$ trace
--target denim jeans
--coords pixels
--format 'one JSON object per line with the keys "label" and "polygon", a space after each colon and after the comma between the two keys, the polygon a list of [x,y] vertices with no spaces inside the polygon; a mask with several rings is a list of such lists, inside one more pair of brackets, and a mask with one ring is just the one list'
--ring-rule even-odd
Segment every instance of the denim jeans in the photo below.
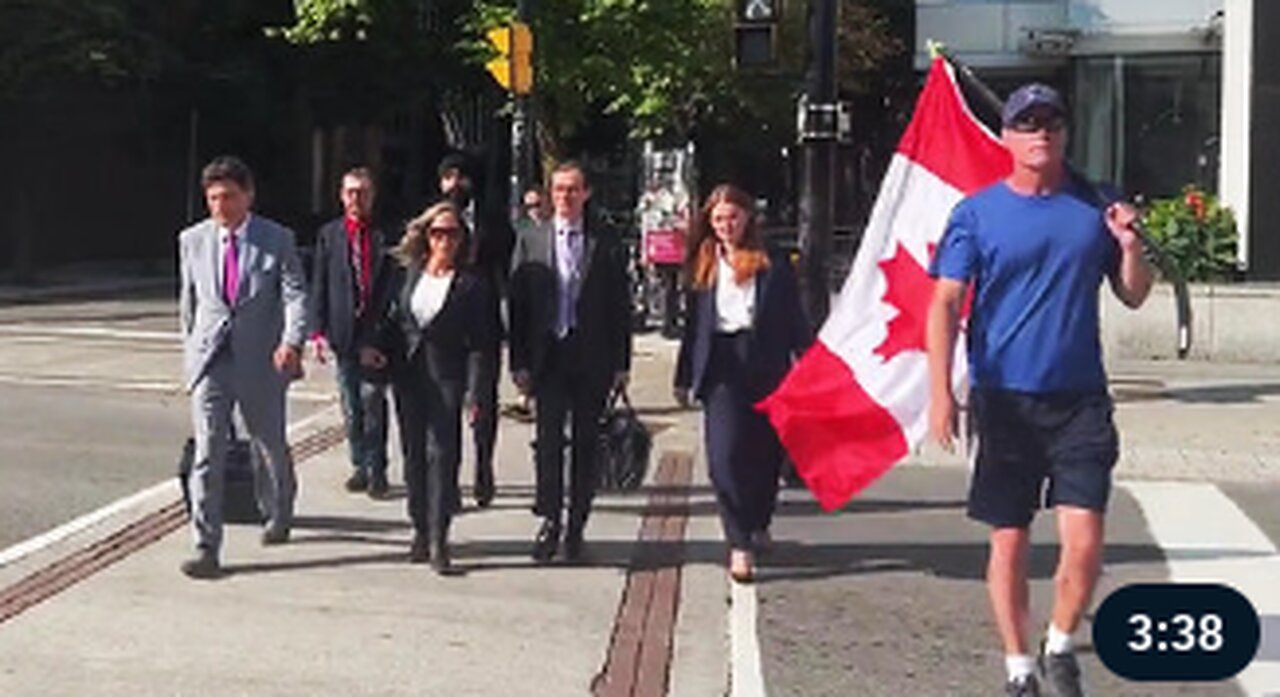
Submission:
{"label": "denim jeans", "polygon": [[386,386],[366,379],[357,359],[353,357],[341,357],[337,360],[336,373],[349,448],[351,462],[354,468],[370,474],[375,472],[386,473],[388,460],[386,446],[388,432]]}

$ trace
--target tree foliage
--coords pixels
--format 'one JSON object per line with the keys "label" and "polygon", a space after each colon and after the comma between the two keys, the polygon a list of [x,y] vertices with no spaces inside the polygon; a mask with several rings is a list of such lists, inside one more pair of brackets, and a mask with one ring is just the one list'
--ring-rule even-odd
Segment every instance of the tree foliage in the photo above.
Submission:
{"label": "tree foliage", "polygon": [[0,6],[0,97],[29,96],[51,90],[68,81],[89,81],[107,84],[154,78],[176,57],[171,47],[162,39],[139,26],[136,3],[129,0],[8,0]]}

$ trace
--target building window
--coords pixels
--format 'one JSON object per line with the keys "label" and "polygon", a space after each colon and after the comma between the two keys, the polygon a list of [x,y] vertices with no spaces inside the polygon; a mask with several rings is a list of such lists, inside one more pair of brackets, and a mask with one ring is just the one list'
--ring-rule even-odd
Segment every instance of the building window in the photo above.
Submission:
{"label": "building window", "polygon": [[1216,193],[1220,123],[1221,57],[1217,54],[1184,54],[1180,55],[1105,56],[1084,58],[1074,61],[1074,134],[1073,157],[1092,177],[1119,184],[1126,193],[1150,198],[1176,195],[1187,183],[1195,183]]}

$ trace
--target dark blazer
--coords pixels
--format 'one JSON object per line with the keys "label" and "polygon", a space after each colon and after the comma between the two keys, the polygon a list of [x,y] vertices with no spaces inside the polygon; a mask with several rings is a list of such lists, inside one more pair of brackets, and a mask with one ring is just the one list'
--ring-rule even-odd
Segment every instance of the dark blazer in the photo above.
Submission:
{"label": "dark blazer", "polygon": [[[582,367],[591,379],[606,383],[615,373],[629,371],[631,356],[631,311],[625,249],[615,231],[587,216],[585,223],[583,279],[576,306],[575,333],[581,347]],[[555,336],[559,294],[558,276],[555,258],[554,222],[548,222],[524,229],[517,238],[508,293],[510,362],[510,371],[529,371],[535,387],[546,366],[546,358]]]}
{"label": "dark blazer", "polygon": [[[749,340],[747,385],[753,400],[761,399],[771,393],[786,375],[794,361],[806,350],[813,340],[813,333],[800,300],[796,276],[787,257],[780,253],[770,252],[770,266],[756,276],[754,329]],[[697,398],[703,395],[716,325],[715,287],[688,292],[686,316],[674,382],[676,387],[690,390]]]}
{"label": "dark blazer", "polygon": [[511,224],[501,207],[489,206],[482,200],[476,200],[474,204],[474,217],[464,254],[467,263],[485,276],[496,296],[505,289],[515,242],[515,234]]}
{"label": "dark blazer", "polygon": [[[358,338],[365,330],[357,324],[377,322],[377,315],[371,306],[358,320],[355,315],[357,291],[345,225],[342,217],[327,223],[318,230],[315,241],[309,310],[310,331],[322,333],[335,353],[353,358],[358,350]],[[385,239],[382,230],[373,225],[370,229],[371,280],[375,286],[387,263]]]}
{"label": "dark blazer", "polygon": [[389,359],[393,379],[403,378],[416,367],[425,368],[431,379],[466,382],[468,395],[477,395],[486,374],[477,367],[492,359],[498,351],[498,318],[488,282],[481,275],[465,270],[456,271],[443,306],[426,326],[419,325],[410,308],[412,295],[422,272],[420,264],[406,269],[396,263],[380,290],[383,309],[379,323],[367,343],[381,350]]}

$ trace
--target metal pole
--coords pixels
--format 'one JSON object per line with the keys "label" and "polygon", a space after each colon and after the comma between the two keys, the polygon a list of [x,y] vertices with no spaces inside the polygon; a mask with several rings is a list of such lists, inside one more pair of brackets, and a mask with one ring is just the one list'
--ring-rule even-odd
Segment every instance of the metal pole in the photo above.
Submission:
{"label": "metal pole", "polygon": [[[536,184],[539,179],[536,174],[533,141],[533,124],[531,98],[530,94],[514,94],[514,112],[512,122],[512,173],[514,188],[512,195],[514,204],[518,207],[525,191]],[[531,24],[534,0],[517,0],[517,19],[526,24]],[[534,48],[536,53],[537,38],[535,35]]]}
{"label": "metal pole", "polygon": [[834,219],[833,186],[836,145],[836,44],[837,0],[809,0],[809,33],[811,60],[808,70],[807,90],[800,106],[801,141],[805,148],[805,164],[800,205],[799,240],[801,255],[800,277],[802,297],[811,322],[820,327],[828,315],[830,301],[829,264]]}

